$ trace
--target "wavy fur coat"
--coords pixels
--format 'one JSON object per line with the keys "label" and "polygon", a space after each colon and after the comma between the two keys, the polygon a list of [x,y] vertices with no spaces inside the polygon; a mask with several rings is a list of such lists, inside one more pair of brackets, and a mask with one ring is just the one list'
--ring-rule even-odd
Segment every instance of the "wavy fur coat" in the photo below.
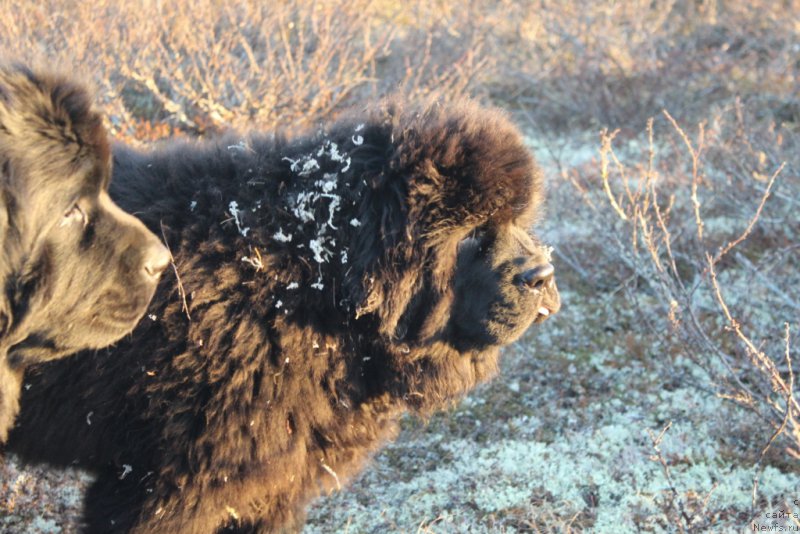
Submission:
{"label": "wavy fur coat", "polygon": [[382,443],[396,435],[398,418],[404,412],[426,413],[447,405],[495,373],[499,348],[518,338],[529,325],[558,310],[559,300],[546,250],[529,231],[541,205],[542,177],[518,133],[501,112],[463,103],[406,109],[394,104],[341,120],[325,131],[294,137],[259,134],[199,143],[174,142],[146,153],[116,146],[113,197],[169,243],[178,277],[165,277],[146,317],[130,337],[112,349],[42,366],[28,375],[22,416],[9,445],[27,460],[86,466],[98,475],[86,498],[84,527],[87,532],[270,532],[296,529],[302,522],[304,505],[321,491],[340,487]]}

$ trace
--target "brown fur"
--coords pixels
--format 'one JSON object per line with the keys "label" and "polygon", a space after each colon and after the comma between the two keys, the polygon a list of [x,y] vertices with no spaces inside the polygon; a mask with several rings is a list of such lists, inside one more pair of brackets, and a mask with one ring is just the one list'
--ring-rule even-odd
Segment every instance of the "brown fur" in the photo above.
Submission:
{"label": "brown fur", "polygon": [[42,366],[28,376],[21,422],[10,439],[10,447],[27,459],[86,466],[99,476],[87,495],[84,520],[86,532],[208,533],[217,531],[270,532],[294,528],[302,521],[304,504],[322,490],[342,485],[396,429],[399,416],[408,411],[424,414],[452,403],[477,383],[495,374],[499,348],[517,339],[530,324],[558,311],[559,301],[547,252],[529,230],[541,203],[541,176],[517,131],[500,112],[466,104],[403,109],[395,104],[346,118],[322,133],[289,138],[261,134],[194,144],[176,143],[145,153],[115,147],[114,198],[153,229],[164,226],[182,283],[183,293],[173,279],[162,285],[149,310],[156,320],[145,319],[128,339],[109,351]]}
{"label": "brown fur", "polygon": [[[143,313],[155,288],[158,273],[165,266],[166,250],[140,222],[113,205],[106,191],[110,177],[110,149],[99,113],[92,110],[86,90],[63,76],[46,72],[36,72],[19,65],[0,66],[0,256],[0,280],[4,289],[0,295],[0,443],[4,440],[18,410],[19,389],[24,368],[29,364],[57,358],[80,350],[105,346],[130,331]],[[143,265],[153,266],[153,275],[143,275]]]}

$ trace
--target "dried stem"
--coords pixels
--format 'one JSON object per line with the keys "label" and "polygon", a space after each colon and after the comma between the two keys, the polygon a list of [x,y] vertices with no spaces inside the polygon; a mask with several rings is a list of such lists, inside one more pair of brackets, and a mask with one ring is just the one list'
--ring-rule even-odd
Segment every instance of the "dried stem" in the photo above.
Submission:
{"label": "dried stem", "polygon": [[182,302],[182,308],[187,317],[190,322],[191,318],[187,302],[185,290],[182,283],[176,264],[169,245],[163,223],[163,221],[160,221],[160,227],[162,236],[166,247],[170,255],[170,262],[176,277],[178,289]]}
{"label": "dried stem", "polygon": [[[685,532],[687,528],[691,526],[691,520],[686,511],[683,501],[674,484],[668,463],[666,462],[660,449],[660,444],[667,431],[671,426],[673,422],[669,421],[656,438],[654,434],[650,429],[646,429],[651,440],[652,447],[656,454],[650,458],[660,463],[666,480],[673,497],[673,502],[677,502],[677,510],[682,521],[676,522],[680,532]],[[667,517],[668,521],[671,518]]]}

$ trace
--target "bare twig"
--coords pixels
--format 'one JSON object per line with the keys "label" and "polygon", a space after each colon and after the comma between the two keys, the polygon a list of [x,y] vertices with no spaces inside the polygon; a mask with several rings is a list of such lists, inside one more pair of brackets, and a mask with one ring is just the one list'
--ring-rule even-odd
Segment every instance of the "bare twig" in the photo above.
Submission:
{"label": "bare twig", "polygon": [[779,427],[775,430],[762,450],[754,468],[755,473],[754,477],[752,493],[752,507],[754,511],[756,507],[758,486],[762,467],[762,463],[765,456],[775,440],[785,431],[792,416],[792,407],[794,384],[794,377],[791,360],[790,351],[790,333],[789,324],[785,322],[785,358],[787,362],[789,378],[788,390],[789,390],[784,417]]}
{"label": "bare twig", "polygon": [[166,235],[163,223],[163,221],[160,221],[160,226],[163,239],[170,255],[170,262],[176,277],[178,289],[182,302],[182,308],[187,317],[190,322],[191,318],[186,298],[186,294],[170,247]]}
{"label": "bare twig", "polygon": [[684,142],[690,154],[692,161],[692,178],[691,199],[693,204],[698,238],[702,243],[703,239],[704,224],[700,212],[700,204],[697,193],[700,180],[698,170],[699,159],[703,149],[704,133],[704,128],[701,123],[700,127],[698,147],[696,150],[684,130],[679,126],[677,122],[667,110],[663,110],[663,113],[673,126]]}
{"label": "bare twig", "polygon": [[600,151],[601,161],[601,176],[603,183],[603,188],[607,196],[612,207],[620,218],[625,221],[629,218],[619,205],[610,188],[608,176],[608,158],[609,154],[612,150],[612,142],[615,136],[618,134],[619,130],[615,130],[609,134],[606,129],[601,132],[601,147]]}
{"label": "bare twig", "polygon": [[676,523],[680,532],[685,532],[686,528],[690,527],[692,522],[687,513],[682,499],[675,486],[673,481],[668,463],[666,462],[660,449],[660,444],[665,434],[672,424],[670,420],[656,437],[651,429],[646,429],[651,440],[652,447],[656,454],[650,458],[660,463],[669,488],[673,496],[673,502],[677,502],[677,507],[681,520]]}
{"label": "bare twig", "polygon": [[776,179],[787,163],[783,162],[771,177],[765,190],[755,214],[751,219],[748,225],[741,235],[736,239],[728,243],[718,251],[713,260],[714,264],[718,263],[721,258],[741,243],[749,236],[760,217],[763,209],[769,196]]}

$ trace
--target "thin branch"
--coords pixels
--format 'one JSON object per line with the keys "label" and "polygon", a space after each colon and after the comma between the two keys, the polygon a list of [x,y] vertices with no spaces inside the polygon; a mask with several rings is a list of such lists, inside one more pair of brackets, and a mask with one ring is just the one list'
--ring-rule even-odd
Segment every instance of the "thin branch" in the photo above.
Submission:
{"label": "thin branch", "polygon": [[600,151],[601,161],[601,176],[603,183],[603,187],[608,197],[612,207],[622,220],[628,220],[628,217],[619,205],[612,192],[609,184],[608,175],[608,155],[613,151],[611,144],[615,136],[618,134],[619,130],[616,130],[609,134],[604,129],[601,135],[601,141],[602,143]]}
{"label": "thin branch", "polygon": [[700,154],[702,151],[702,144],[704,137],[704,128],[700,125],[700,141],[698,150],[695,149],[688,136],[678,124],[676,120],[671,116],[667,110],[663,110],[663,113],[678,133],[684,142],[689,152],[692,159],[692,186],[691,199],[693,204],[698,238],[702,243],[703,235],[704,223],[700,213],[700,204],[697,193],[698,189],[699,179],[698,167]]}
{"label": "thin branch", "polygon": [[168,251],[170,255],[170,261],[176,277],[179,292],[182,302],[182,308],[187,317],[190,322],[191,318],[186,298],[186,294],[173,256],[166,235],[163,223],[163,221],[160,221],[160,226],[163,239]]}
{"label": "thin branch", "polygon": [[787,162],[783,162],[777,170],[773,174],[768,183],[755,214],[742,234],[736,239],[730,242],[718,251],[714,258],[713,263],[717,264],[723,256],[727,254],[732,249],[738,245],[748,237],[760,217],[765,204],[770,195],[774,182],[785,166]]}
{"label": "thin branch", "polygon": [[[665,434],[672,424],[671,420],[662,430],[657,438],[649,428],[647,431],[652,443],[652,447],[656,454],[652,459],[656,460],[660,463],[669,488],[673,496],[674,502],[677,502],[679,514],[688,528],[691,524],[691,520],[686,511],[682,500],[673,482],[668,464],[664,458],[659,446]],[[684,523],[679,521],[677,526],[681,532],[685,532]]]}
{"label": "thin branch", "polygon": [[772,435],[762,450],[754,468],[755,470],[752,494],[752,507],[754,511],[756,507],[758,486],[760,476],[762,469],[762,463],[765,456],[775,440],[785,431],[792,417],[792,406],[794,386],[794,376],[790,352],[790,331],[789,324],[785,322],[785,358],[787,363],[789,378],[789,393],[786,404],[785,414],[781,424]]}

